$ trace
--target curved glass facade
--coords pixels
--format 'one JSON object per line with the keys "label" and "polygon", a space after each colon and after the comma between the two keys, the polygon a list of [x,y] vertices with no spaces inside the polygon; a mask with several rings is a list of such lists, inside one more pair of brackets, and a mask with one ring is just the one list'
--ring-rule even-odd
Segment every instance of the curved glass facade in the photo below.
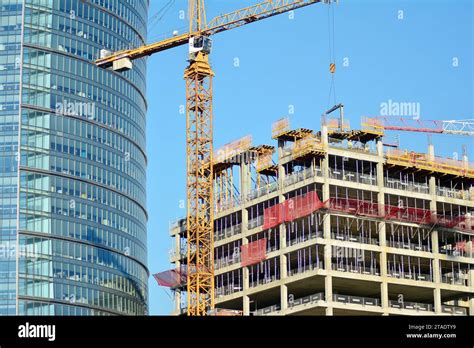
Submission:
{"label": "curved glass facade", "polygon": [[[0,270],[8,270],[7,283],[0,279],[0,314],[49,315],[147,315],[148,279],[146,237],[146,156],[145,152],[146,102],[146,63],[144,59],[135,61],[133,70],[121,73],[97,68],[92,61],[100,56],[100,49],[115,51],[144,44],[146,40],[148,0],[25,0],[23,8],[21,0],[1,0],[12,6],[9,12],[1,11],[0,20],[4,16],[18,20],[18,36],[10,29],[20,62],[12,67],[13,85],[0,90],[0,96],[12,94],[17,107],[6,116],[0,110],[0,132],[11,132],[12,144],[8,151],[0,147],[0,159],[3,151],[12,164],[9,172],[4,177],[0,161],[0,188],[9,192],[0,202],[2,216],[1,235],[10,237],[17,252]],[[0,51],[0,59],[11,60],[12,50]],[[3,283],[8,293],[9,302],[2,302]],[[3,210],[11,206],[11,221]],[[21,94],[21,108],[15,98]],[[10,227],[4,228],[6,220]]]}

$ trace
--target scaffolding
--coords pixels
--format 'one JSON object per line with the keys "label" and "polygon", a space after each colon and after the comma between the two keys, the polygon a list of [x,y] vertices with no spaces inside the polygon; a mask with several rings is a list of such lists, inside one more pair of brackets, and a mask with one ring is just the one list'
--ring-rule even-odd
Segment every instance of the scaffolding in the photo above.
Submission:
{"label": "scaffolding", "polygon": [[438,172],[444,174],[449,174],[458,177],[463,176],[469,178],[474,178],[474,167],[472,164],[462,161],[434,156],[430,159],[429,155],[412,151],[396,149],[390,149],[386,154],[387,164],[410,168],[415,168],[419,170],[423,170],[429,172]]}
{"label": "scaffolding", "polygon": [[258,173],[270,175],[276,175],[277,170],[277,166],[273,161],[273,155],[275,151],[275,147],[268,145],[261,145],[250,150],[254,151],[257,155],[256,164],[256,169]]}

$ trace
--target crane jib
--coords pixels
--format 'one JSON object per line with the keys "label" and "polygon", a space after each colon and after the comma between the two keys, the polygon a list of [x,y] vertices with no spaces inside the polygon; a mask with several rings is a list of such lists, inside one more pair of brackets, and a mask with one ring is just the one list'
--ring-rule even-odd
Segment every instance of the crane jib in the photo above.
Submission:
{"label": "crane jib", "polygon": [[267,1],[239,10],[226,14],[218,16],[211,20],[208,24],[207,29],[197,32],[183,34],[166,39],[162,41],[140,47],[135,49],[120,51],[101,58],[96,61],[96,65],[103,68],[111,67],[115,61],[122,59],[127,59],[132,60],[142,58],[172,48],[188,44],[190,38],[198,36],[209,36],[265,19],[294,10],[321,2],[323,0],[267,0]]}

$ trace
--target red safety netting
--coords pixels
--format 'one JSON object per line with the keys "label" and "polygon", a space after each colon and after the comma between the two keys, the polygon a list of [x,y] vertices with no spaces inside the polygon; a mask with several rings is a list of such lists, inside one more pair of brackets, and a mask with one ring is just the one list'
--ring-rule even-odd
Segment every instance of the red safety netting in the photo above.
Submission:
{"label": "red safety netting", "polygon": [[284,206],[281,204],[277,204],[273,206],[265,209],[264,210],[264,220],[263,229],[266,229],[271,228],[277,226],[283,222],[284,216]]}
{"label": "red safety netting", "polygon": [[345,212],[350,214],[367,216],[380,217],[379,204],[369,201],[355,199],[345,198],[329,198],[329,209]]}
{"label": "red safety netting", "polygon": [[471,215],[453,216],[447,216],[439,214],[436,217],[436,223],[441,226],[449,228],[453,228],[463,230],[470,231],[474,231],[474,219]]}
{"label": "red safety netting", "polygon": [[434,215],[431,211],[427,209],[407,207],[401,207],[389,205],[385,205],[384,212],[385,210],[385,218],[399,220],[421,224],[430,224],[434,222]]}
{"label": "red safety netting", "polygon": [[466,241],[462,241],[460,242],[456,242],[455,246],[455,250],[460,250],[464,251],[466,247],[467,242]]}
{"label": "red safety netting", "polygon": [[303,196],[291,198],[284,202],[285,208],[285,214],[284,221],[291,221],[298,218],[306,216],[322,208],[324,205],[319,199],[316,191],[312,191]]}
{"label": "red safety netting", "polygon": [[266,249],[267,239],[263,238],[256,241],[241,246],[241,263],[242,267],[252,265],[260,262],[266,259]]}
{"label": "red safety netting", "polygon": [[179,286],[186,282],[186,267],[182,267],[179,269],[174,269],[158,273],[153,275],[158,284],[158,285],[171,288]]}
{"label": "red safety netting", "polygon": [[440,214],[436,215],[436,221],[438,225],[443,226],[448,228],[452,228],[463,223],[465,218],[466,217],[462,216],[453,217]]}
{"label": "red safety netting", "polygon": [[302,196],[297,196],[287,200],[283,203],[277,204],[264,210],[264,220],[263,229],[268,229],[277,226],[282,223],[292,221],[295,219],[306,216],[324,207],[324,203],[321,202],[316,191],[312,191]]}
{"label": "red safety netting", "polygon": [[472,253],[473,251],[474,238],[471,241],[467,240],[456,242],[455,246],[455,250],[462,251],[468,253]]}

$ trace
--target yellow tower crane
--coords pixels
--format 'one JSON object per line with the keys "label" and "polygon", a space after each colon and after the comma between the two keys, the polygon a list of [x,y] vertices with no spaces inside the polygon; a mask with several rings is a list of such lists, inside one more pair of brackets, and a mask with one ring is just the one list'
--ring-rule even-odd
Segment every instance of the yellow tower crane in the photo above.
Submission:
{"label": "yellow tower crane", "polygon": [[331,3],[332,0],[267,0],[255,5],[216,17],[207,24],[204,0],[189,0],[189,32],[154,43],[133,49],[129,49],[110,54],[105,51],[101,51],[101,58],[96,61],[96,65],[103,68],[111,68],[116,71],[132,70],[133,60],[151,55],[174,47],[189,44],[189,64],[184,73],[186,85],[186,117],[187,187],[187,315],[206,315],[209,310],[214,308],[214,263],[213,208],[213,141],[212,118],[212,79],[214,74],[210,66],[208,57],[211,51],[212,42],[210,37],[215,34],[320,2]]}

